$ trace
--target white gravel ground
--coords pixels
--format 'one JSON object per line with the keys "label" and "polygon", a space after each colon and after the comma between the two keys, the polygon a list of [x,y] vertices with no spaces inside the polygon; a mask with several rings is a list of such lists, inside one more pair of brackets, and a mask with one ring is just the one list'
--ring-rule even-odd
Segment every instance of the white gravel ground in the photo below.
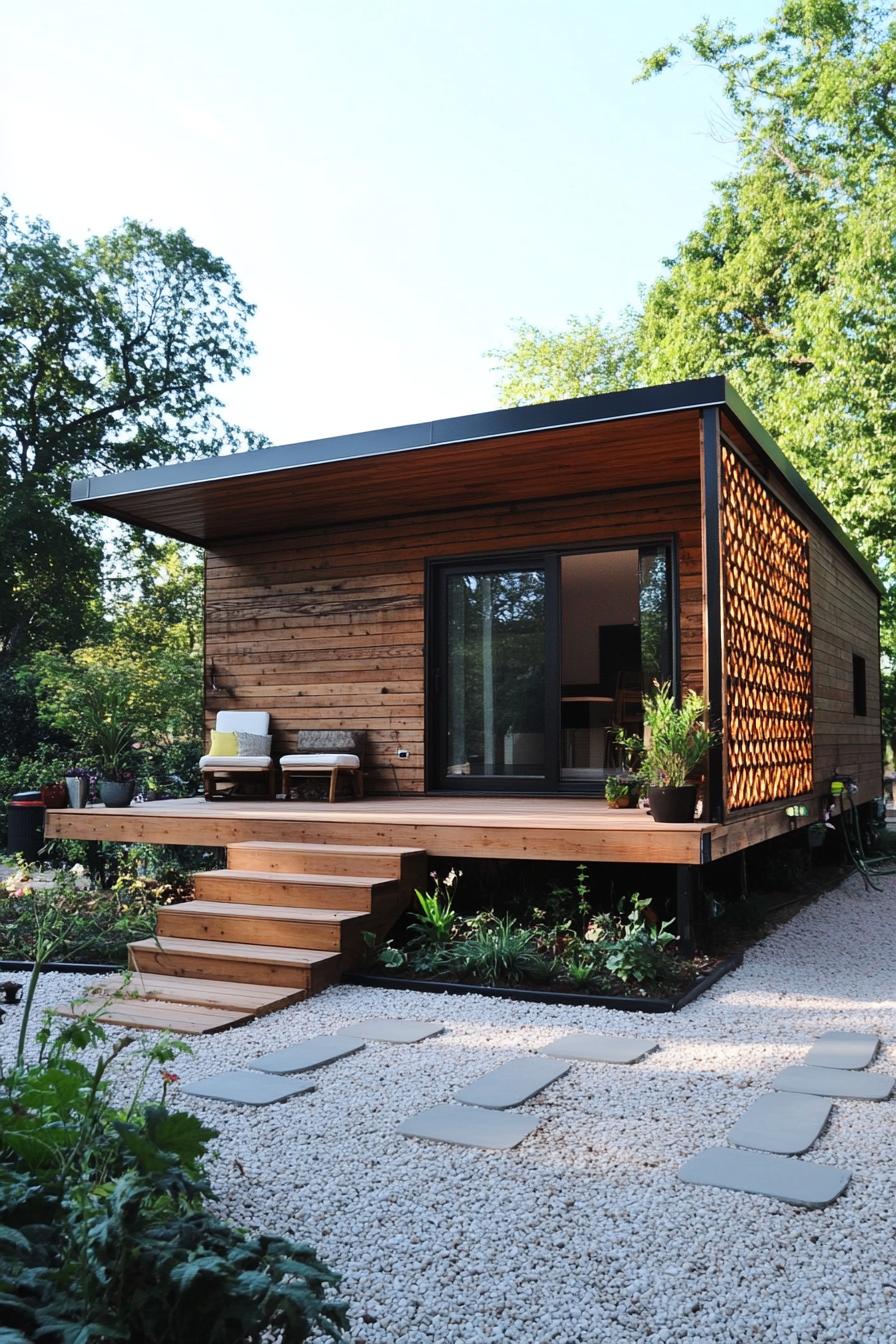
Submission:
{"label": "white gravel ground", "polygon": [[[244,1064],[256,1055],[369,1015],[436,1019],[446,1023],[446,1034],[410,1047],[376,1043],[319,1071],[317,1091],[270,1108],[252,1109],[184,1098],[220,1131],[211,1173],[225,1213],[243,1226],[306,1238],[342,1276],[357,1344],[447,1344],[519,1341],[523,1344],[634,1344],[643,1340],[717,1344],[778,1343],[889,1344],[896,1339],[896,1243],[893,1208],[896,1141],[896,1103],[837,1102],[828,1128],[807,1159],[850,1169],[854,1178],[844,1197],[825,1211],[804,1211],[763,1198],[686,1186],[676,1180],[677,1165],[701,1147],[722,1142],[729,1127],[783,1065],[799,1062],[813,1037],[830,1028],[878,1032],[887,1044],[872,1069],[896,1073],[896,879],[883,895],[866,895],[857,879],[824,897],[747,956],[744,967],[680,1014],[658,1016],[344,987],[230,1033],[194,1039],[194,1053],[174,1066],[185,1080]],[[516,1053],[539,1046],[561,1032],[581,1030],[657,1037],[662,1049],[632,1068],[575,1063],[568,1074],[520,1109],[540,1118],[542,1127],[515,1152],[492,1153],[400,1138],[395,1125]],[[48,976],[42,992],[46,1004],[79,987],[74,976]],[[15,1009],[0,1034],[8,1051],[14,1034]]]}

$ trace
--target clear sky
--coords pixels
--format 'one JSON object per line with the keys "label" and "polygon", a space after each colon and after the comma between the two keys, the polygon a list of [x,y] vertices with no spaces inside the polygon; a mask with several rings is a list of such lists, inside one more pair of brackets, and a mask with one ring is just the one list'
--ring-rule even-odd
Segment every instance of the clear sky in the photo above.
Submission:
{"label": "clear sky", "polygon": [[487,409],[497,404],[489,349],[509,343],[512,318],[559,327],[569,314],[616,313],[636,297],[688,229],[699,223],[715,181],[730,169],[734,148],[710,130],[723,119],[713,74],[688,64],[648,84],[632,84],[640,58],[708,15],[751,27],[770,16],[771,0],[349,0],[0,0],[0,188],[22,215],[42,214],[68,238],[106,231],[128,216],[179,228],[229,261],[258,310],[252,330],[258,350],[251,374],[223,394],[231,417],[277,442]]}

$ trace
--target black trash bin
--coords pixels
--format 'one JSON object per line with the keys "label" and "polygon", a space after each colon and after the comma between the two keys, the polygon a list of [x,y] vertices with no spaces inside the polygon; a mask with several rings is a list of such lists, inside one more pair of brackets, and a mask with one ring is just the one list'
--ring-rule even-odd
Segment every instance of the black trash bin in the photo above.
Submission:
{"label": "black trash bin", "polygon": [[25,860],[31,862],[36,860],[44,839],[44,820],[46,808],[38,793],[15,794],[7,807],[7,838],[6,849],[12,855],[22,854]]}

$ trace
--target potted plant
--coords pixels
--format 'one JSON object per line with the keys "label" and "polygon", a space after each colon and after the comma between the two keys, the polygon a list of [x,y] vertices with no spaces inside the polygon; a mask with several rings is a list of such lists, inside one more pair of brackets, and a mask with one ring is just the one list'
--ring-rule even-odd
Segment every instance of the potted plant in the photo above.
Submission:
{"label": "potted plant", "polygon": [[644,738],[628,737],[619,729],[617,740],[624,750],[639,759],[638,776],[647,787],[650,810],[656,822],[677,823],[694,821],[697,785],[689,780],[704,758],[708,749],[718,741],[718,735],[704,725],[709,706],[695,691],[688,691],[680,706],[676,705],[669,683],[656,684],[655,692],[644,699]]}
{"label": "potted plant", "polygon": [[40,790],[41,800],[47,809],[58,809],[65,808],[68,803],[68,797],[66,785],[58,780],[42,786]]}
{"label": "potted plant", "polygon": [[88,800],[90,785],[90,775],[88,771],[79,767],[73,767],[65,771],[65,785],[68,795],[69,805],[73,808],[84,808]]}
{"label": "potted plant", "polygon": [[98,685],[87,690],[83,699],[82,736],[84,749],[97,760],[97,786],[101,802],[108,807],[127,807],[133,798],[135,783],[132,761],[136,749],[133,744],[134,730],[130,721],[126,696],[112,687],[102,687]]}
{"label": "potted plant", "polygon": [[605,800],[610,808],[617,809],[626,809],[636,805],[638,794],[638,781],[632,777],[610,776],[605,783]]}

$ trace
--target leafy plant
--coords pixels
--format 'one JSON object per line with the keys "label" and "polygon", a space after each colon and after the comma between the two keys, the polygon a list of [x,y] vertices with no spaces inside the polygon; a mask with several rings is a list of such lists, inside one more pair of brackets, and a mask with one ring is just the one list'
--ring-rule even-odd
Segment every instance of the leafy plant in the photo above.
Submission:
{"label": "leafy plant", "polygon": [[617,741],[624,750],[638,760],[638,775],[649,787],[680,787],[686,784],[691,773],[703,760],[707,751],[718,741],[718,735],[706,727],[703,721],[708,709],[707,702],[693,690],[687,692],[680,707],[676,705],[669,682],[657,683],[654,693],[645,697],[643,711],[645,730],[643,737],[627,736],[622,729],[617,731]]}
{"label": "leafy plant", "polygon": [[548,960],[539,952],[534,932],[519,926],[511,916],[478,920],[471,937],[453,945],[449,953],[449,963],[462,974],[471,975],[487,984],[500,983],[514,984],[525,978],[543,980],[550,970]]}
{"label": "leafy plant", "polygon": [[408,961],[406,954],[395,946],[391,939],[380,945],[375,933],[369,930],[362,930],[361,935],[362,943],[365,949],[365,964],[369,966],[377,963],[390,970],[396,970],[405,966]]}
{"label": "leafy plant", "polygon": [[186,874],[171,874],[168,880],[139,876],[123,870],[108,890],[93,883],[79,862],[53,871],[34,870],[24,863],[0,885],[0,927],[5,955],[12,958],[31,959],[35,948],[48,947],[47,961],[125,963],[127,942],[152,934],[158,907],[185,899],[193,886]]}
{"label": "leafy plant", "polygon": [[[143,1067],[126,1110],[112,1104],[108,1071],[135,1042],[125,1035],[90,1066],[79,1057],[84,1049],[103,1049],[106,1033],[91,1016],[76,1019],[54,1035],[49,1021],[37,1032],[37,1061],[25,1064],[22,1047],[41,965],[37,963],[28,988],[17,1064],[0,1079],[0,1335],[6,1344],[40,1339],[48,1344],[73,1344],[94,1339],[181,1344],[258,1344],[273,1337],[292,1344],[314,1337],[346,1338],[346,1305],[330,1296],[338,1280],[308,1247],[280,1237],[246,1235],[209,1212],[205,1202],[213,1196],[202,1163],[214,1132],[189,1113],[167,1110],[166,1090],[178,1077],[166,1067],[186,1045],[164,1039],[144,1050]],[[161,1104],[142,1102],[147,1077],[158,1066],[163,1080]],[[45,953],[52,943],[46,940],[34,952]]]}
{"label": "leafy plant", "polygon": [[84,686],[82,693],[79,745],[86,754],[93,757],[103,779],[112,781],[133,778],[131,768],[136,748],[133,741],[134,729],[128,714],[126,694],[113,684],[94,682]]}
{"label": "leafy plant", "polygon": [[583,961],[572,960],[563,963],[563,977],[568,980],[575,988],[586,991],[595,977],[597,969],[593,961],[589,960]]}
{"label": "leafy plant", "polygon": [[676,939],[670,930],[674,921],[668,920],[660,924],[650,922],[644,917],[652,902],[636,893],[631,896],[631,907],[618,938],[605,945],[605,968],[625,984],[632,980],[640,983],[646,980],[667,977],[670,963],[665,948]]}
{"label": "leafy plant", "polygon": [[410,925],[409,946],[428,949],[445,947],[452,940],[459,919],[453,904],[453,890],[462,874],[452,869],[442,881],[433,872],[434,890],[430,892],[414,891],[420,908]]}
{"label": "leafy plant", "polygon": [[619,776],[610,776],[605,782],[605,797],[608,803],[615,803],[624,800],[631,800],[637,788],[637,782],[631,778],[627,778]]}

